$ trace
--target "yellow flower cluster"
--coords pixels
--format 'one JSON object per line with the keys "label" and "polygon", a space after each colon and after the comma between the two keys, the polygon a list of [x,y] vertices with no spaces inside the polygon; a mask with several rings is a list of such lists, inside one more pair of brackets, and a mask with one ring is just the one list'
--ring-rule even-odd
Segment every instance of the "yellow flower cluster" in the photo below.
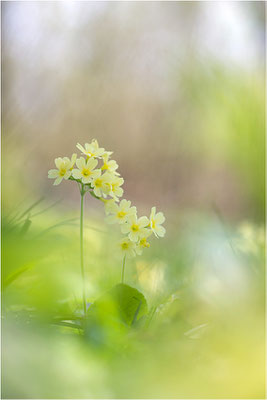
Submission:
{"label": "yellow flower cluster", "polygon": [[164,227],[160,225],[166,220],[162,212],[156,213],[156,207],[152,207],[151,213],[149,218],[145,216],[138,218],[136,207],[131,205],[131,201],[123,199],[118,204],[112,199],[105,201],[105,209],[107,216],[106,221],[111,224],[118,223],[120,226],[122,233],[128,235],[119,242],[119,247],[122,253],[131,257],[135,256],[136,254],[141,255],[144,248],[150,248],[150,244],[147,240],[152,233],[154,233],[156,237],[163,237],[166,231]]}
{"label": "yellow flower cluster", "polygon": [[[152,233],[157,237],[164,237],[166,230],[160,225],[166,220],[162,212],[156,213],[156,207],[152,207],[150,217],[143,216],[138,219],[136,207],[132,206],[130,201],[125,199],[118,201],[123,194],[122,187],[124,180],[117,171],[118,165],[115,160],[110,160],[111,152],[99,147],[97,140],[94,139],[90,144],[86,143],[84,147],[78,143],[77,148],[81,151],[82,155],[79,159],[75,153],[70,159],[66,157],[55,159],[56,169],[52,169],[48,171],[48,178],[55,179],[54,185],[60,184],[64,178],[66,180],[70,179],[77,181],[85,190],[90,192],[105,203],[105,211],[107,215],[107,222],[111,224],[116,223],[120,225],[122,233],[126,235],[119,243],[119,247],[123,254],[130,256],[140,255],[144,248],[151,247],[147,240]],[[98,166],[99,161],[103,164]],[[112,197],[107,200],[107,196]],[[74,168],[75,163],[77,168]]]}
{"label": "yellow flower cluster", "polygon": [[[57,169],[52,169],[48,171],[48,178],[55,179],[54,185],[60,184],[63,179],[71,179],[86,185],[88,189],[92,189],[95,196],[100,198],[103,197],[105,198],[109,195],[117,201],[123,194],[123,190],[121,187],[124,181],[116,171],[119,165],[113,160],[109,160],[112,153],[104,149],[99,147],[97,140],[94,139],[89,145],[87,142],[83,148],[78,142],[77,147],[86,158],[82,157],[78,158],[76,154],[72,155],[71,160],[67,157],[54,159]],[[98,162],[102,160],[102,166],[98,167]],[[73,168],[75,163],[77,168]]]}

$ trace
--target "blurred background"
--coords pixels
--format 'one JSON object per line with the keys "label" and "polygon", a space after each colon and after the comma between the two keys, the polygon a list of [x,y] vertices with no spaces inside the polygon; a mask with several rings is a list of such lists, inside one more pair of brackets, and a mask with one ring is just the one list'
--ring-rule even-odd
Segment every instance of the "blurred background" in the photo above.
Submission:
{"label": "blurred background", "polygon": [[[2,306],[3,322],[2,397],[8,398],[264,398],[264,236],[265,198],[265,2],[71,2],[2,2]],[[61,312],[73,312],[74,300],[80,302],[79,237],[79,192],[73,182],[64,182],[57,188],[47,178],[47,171],[54,167],[54,159],[77,152],[76,143],[90,142],[94,138],[112,154],[124,179],[124,197],[137,206],[141,215],[147,215],[155,204],[166,216],[166,238],[152,242],[150,250],[127,265],[127,282],[144,293],[150,309],[157,310],[149,328],[119,338],[119,345],[112,340],[96,348],[92,341],[46,322]],[[119,281],[121,264],[115,250],[116,234],[105,225],[102,205],[89,196],[86,200],[86,264],[88,300],[92,301]]]}

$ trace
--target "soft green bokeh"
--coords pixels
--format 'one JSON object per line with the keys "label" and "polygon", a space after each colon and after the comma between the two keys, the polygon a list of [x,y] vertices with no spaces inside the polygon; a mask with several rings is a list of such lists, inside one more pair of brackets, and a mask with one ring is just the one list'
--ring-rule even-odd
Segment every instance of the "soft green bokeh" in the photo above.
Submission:
{"label": "soft green bokeh", "polygon": [[[141,291],[147,299],[150,314],[145,321],[131,328],[117,323],[112,304],[101,308],[97,317],[91,305],[88,311],[88,324],[83,337],[79,328],[61,325],[61,321],[79,320],[82,311],[81,284],[79,261],[79,233],[78,220],[67,223],[69,216],[65,217],[66,225],[55,226],[60,214],[58,206],[34,218],[27,233],[22,233],[18,226],[4,221],[2,282],[3,286],[3,387],[3,398],[222,398],[262,398],[264,394],[264,231],[246,222],[237,229],[222,223],[218,216],[190,214],[179,216],[170,228],[164,240],[152,239],[152,247],[142,256],[126,263],[126,282]],[[115,251],[116,233],[103,224],[104,215],[98,219],[87,219],[85,234],[85,263],[87,299],[91,304],[120,281],[121,261]],[[15,270],[22,271],[14,279]],[[87,206],[95,199],[89,198]],[[174,217],[167,214],[169,221]],[[13,276],[12,282],[7,278]]]}

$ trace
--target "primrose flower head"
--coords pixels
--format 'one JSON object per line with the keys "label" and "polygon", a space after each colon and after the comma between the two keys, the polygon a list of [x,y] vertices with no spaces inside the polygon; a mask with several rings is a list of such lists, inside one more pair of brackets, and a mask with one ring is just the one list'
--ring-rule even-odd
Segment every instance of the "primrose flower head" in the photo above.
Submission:
{"label": "primrose flower head", "polygon": [[141,233],[139,237],[139,240],[136,246],[136,250],[135,250],[138,255],[141,255],[143,250],[143,249],[151,247],[149,242],[147,242],[147,238],[152,234],[152,231],[147,229]]}
{"label": "primrose flower head", "polygon": [[115,199],[111,198],[113,199],[103,199],[104,203],[104,206],[106,215],[107,215],[111,214],[113,209],[113,205],[115,204]]}
{"label": "primrose flower head", "polygon": [[53,179],[55,179],[54,184],[55,185],[59,185],[64,178],[65,180],[69,179],[71,175],[71,171],[76,160],[77,155],[73,154],[71,158],[71,160],[67,157],[60,158],[60,157],[55,159],[55,164],[57,168],[58,169],[52,169],[48,171],[48,178]]}
{"label": "primrose flower head", "polygon": [[96,139],[93,139],[91,143],[89,144],[87,143],[86,142],[84,148],[81,144],[77,143],[76,147],[84,154],[88,157],[91,158],[91,157],[100,158],[105,153],[105,149],[104,148],[100,148]]}
{"label": "primrose flower head", "polygon": [[110,182],[110,190],[109,195],[115,199],[115,201],[119,201],[119,197],[122,197],[123,193],[123,189],[120,187],[123,185],[124,181],[124,179],[115,175],[114,173],[109,172],[111,177]]}
{"label": "primrose flower head", "polygon": [[129,216],[126,223],[121,226],[121,229],[122,233],[127,234],[128,232],[129,236],[129,239],[133,241],[133,242],[137,242],[140,237],[148,231],[147,226],[149,226],[149,222],[148,218],[144,216],[139,218],[138,219],[136,214]]}
{"label": "primrose flower head", "polygon": [[100,198],[101,196],[106,197],[106,196],[109,192],[110,188],[109,185],[110,179],[110,175],[107,173],[103,173],[105,174],[101,175],[101,170],[96,170],[91,182],[91,186],[93,187],[93,191],[96,196]]}
{"label": "primrose flower head", "polygon": [[165,228],[160,225],[165,222],[165,218],[162,212],[156,213],[156,207],[152,207],[150,217],[150,226],[152,230],[156,237],[164,237],[164,236],[166,232]]}
{"label": "primrose flower head", "polygon": [[109,213],[113,215],[109,215],[106,219],[107,222],[111,224],[116,223],[122,224],[126,222],[131,215],[136,215],[136,207],[131,207],[131,201],[126,201],[128,200],[124,199],[118,204],[117,205],[114,201],[110,204],[109,209]]}
{"label": "primrose flower head", "polygon": [[[53,185],[57,185],[64,179],[69,179],[78,183],[81,196],[83,196],[89,191],[93,197],[95,197],[103,202],[105,210],[107,223],[112,224],[117,223],[120,227],[122,233],[126,235],[119,243],[119,248],[124,257],[131,257],[142,254],[143,250],[151,246],[147,239],[154,233],[156,237],[164,237],[166,230],[161,224],[166,220],[162,212],[156,213],[156,207],[152,207],[150,217],[150,219],[145,216],[138,218],[136,207],[131,205],[131,201],[125,199],[119,200],[123,195],[123,186],[124,180],[117,171],[118,165],[116,161],[109,158],[114,152],[108,151],[98,145],[97,140],[93,139],[91,143],[87,143],[83,146],[78,143],[77,148],[82,152],[82,156],[77,159],[77,155],[73,154],[71,158],[65,157],[55,159],[56,169],[52,169],[48,171],[48,177],[55,180]],[[250,230],[246,229],[246,236],[251,236]],[[98,158],[103,162],[98,166]],[[263,232],[259,237],[265,237]],[[80,206],[83,207],[83,201]]]}
{"label": "primrose flower head", "polygon": [[90,183],[94,177],[98,174],[97,170],[95,170],[95,166],[96,168],[98,162],[96,159],[92,158],[86,161],[83,157],[80,157],[80,158],[76,160],[76,165],[79,169],[73,169],[72,172],[72,176],[76,179],[80,179],[84,185],[85,184]]}
{"label": "primrose flower head", "polygon": [[125,256],[132,258],[130,257],[135,257],[136,253],[135,255],[136,244],[129,239],[128,237],[124,237],[119,243],[119,249],[122,255]]}
{"label": "primrose flower head", "polygon": [[109,171],[114,173],[116,175],[120,175],[115,171],[118,169],[118,165],[116,161],[114,160],[109,160],[110,155],[109,153],[111,152],[105,152],[102,157],[103,161],[103,166],[102,164],[101,170],[105,171]]}

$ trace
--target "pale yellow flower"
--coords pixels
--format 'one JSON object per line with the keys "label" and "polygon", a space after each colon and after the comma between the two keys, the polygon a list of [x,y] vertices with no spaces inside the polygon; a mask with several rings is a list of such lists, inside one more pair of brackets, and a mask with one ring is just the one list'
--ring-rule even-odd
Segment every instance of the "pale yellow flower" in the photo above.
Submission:
{"label": "pale yellow flower", "polygon": [[104,206],[106,215],[107,215],[111,214],[113,209],[113,205],[115,204],[115,199],[103,199],[104,203]]}
{"label": "pale yellow flower", "polygon": [[104,148],[100,148],[96,139],[93,139],[91,143],[89,144],[87,143],[86,142],[84,148],[81,144],[77,143],[76,147],[84,154],[88,157],[91,158],[91,157],[100,158],[105,153],[105,149]]}
{"label": "pale yellow flower", "polygon": [[114,153],[111,151],[105,151],[102,156],[103,157],[108,156],[109,157]]}
{"label": "pale yellow flower", "polygon": [[109,172],[110,176],[111,174],[110,186],[110,190],[109,195],[115,199],[115,201],[119,201],[119,197],[122,197],[123,193],[123,189],[120,186],[124,183],[124,179],[113,174],[114,173]]}
{"label": "pale yellow flower", "polygon": [[81,179],[82,183],[86,184],[91,182],[94,177],[98,174],[97,170],[95,170],[95,166],[96,168],[98,162],[95,158],[91,158],[87,161],[82,157],[80,157],[80,158],[76,160],[76,164],[78,168],[79,169],[73,169],[72,174],[72,176],[76,179]]}
{"label": "pale yellow flower", "polygon": [[101,170],[105,171],[109,171],[115,173],[113,174],[120,175],[115,171],[118,169],[118,165],[116,161],[114,160],[109,160],[110,154],[108,154],[112,152],[105,152],[102,157],[103,161],[103,166],[102,164]]}
{"label": "pale yellow flower", "polygon": [[125,223],[130,215],[135,215],[136,213],[136,207],[131,207],[131,201],[126,201],[128,200],[124,199],[118,204],[117,204],[113,201],[114,202],[109,205],[109,212],[113,215],[109,215],[106,219],[107,222],[111,224],[115,223],[119,223],[120,224]]}
{"label": "pale yellow flower", "polygon": [[162,212],[156,213],[156,207],[152,207],[150,217],[150,226],[152,230],[156,237],[162,237],[164,236],[166,232],[165,228],[160,225],[165,222],[165,218]]}
{"label": "pale yellow flower", "polygon": [[147,242],[147,238],[152,234],[152,231],[147,229],[146,228],[144,232],[144,229],[142,232],[139,236],[139,240],[136,246],[136,248],[135,250],[138,255],[141,255],[144,248],[149,248],[151,243]]}
{"label": "pale yellow flower", "polygon": [[140,237],[147,232],[148,229],[144,228],[148,226],[149,226],[149,220],[148,218],[144,216],[139,218],[138,219],[136,215],[130,215],[128,218],[126,223],[121,226],[121,232],[125,234],[129,233],[129,239],[135,242],[137,242]]}
{"label": "pale yellow flower", "polygon": [[136,244],[133,242],[127,237],[124,237],[119,243],[119,249],[123,256],[131,257],[135,257],[136,254],[135,253]]}
{"label": "pale yellow flower", "polygon": [[98,197],[106,197],[106,196],[109,192],[110,188],[109,184],[110,180],[110,175],[107,173],[103,173],[105,174],[101,175],[101,170],[97,170],[91,182],[91,186],[93,187],[94,194]]}
{"label": "pale yellow flower", "polygon": [[63,179],[68,180],[71,175],[71,171],[76,160],[77,155],[73,154],[71,158],[71,160],[67,157],[60,158],[60,157],[55,159],[55,164],[57,168],[58,169],[52,169],[48,171],[48,178],[53,179],[55,179],[54,184],[55,185],[56,185],[60,184]]}

